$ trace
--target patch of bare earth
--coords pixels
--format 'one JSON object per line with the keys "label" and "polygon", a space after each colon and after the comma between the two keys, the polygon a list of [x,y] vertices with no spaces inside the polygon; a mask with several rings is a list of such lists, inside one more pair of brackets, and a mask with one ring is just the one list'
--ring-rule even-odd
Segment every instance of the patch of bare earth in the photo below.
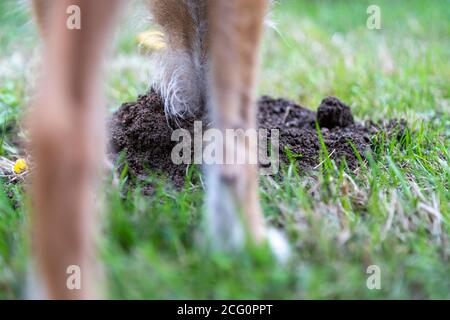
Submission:
{"label": "patch of bare earth", "polygon": [[[350,108],[336,97],[327,97],[323,99],[316,113],[284,98],[277,99],[263,95],[258,102],[258,112],[257,116],[259,128],[268,129],[278,129],[280,133],[280,151],[281,159],[286,162],[294,160],[301,171],[308,171],[317,168],[321,160],[320,154],[322,149],[319,137],[319,131],[331,159],[335,160],[339,164],[344,158],[349,169],[354,170],[360,165],[355,150],[360,154],[364,161],[365,150],[372,148],[378,139],[373,138],[384,132],[388,136],[401,136],[405,128],[405,122],[391,121],[377,124],[370,121],[363,123],[355,122]],[[171,157],[172,148],[179,142],[170,140],[173,128],[181,127],[193,133],[193,122],[199,119],[208,124],[206,113],[202,110],[198,113],[177,121],[169,120],[165,117],[163,102],[153,90],[146,95],[139,96],[137,101],[125,103],[112,115],[109,121],[110,141],[110,155],[115,160],[118,154],[123,152],[131,174],[139,179],[145,179],[149,172],[160,172],[166,174],[176,186],[183,186],[188,165],[183,164],[179,165],[173,163]]]}

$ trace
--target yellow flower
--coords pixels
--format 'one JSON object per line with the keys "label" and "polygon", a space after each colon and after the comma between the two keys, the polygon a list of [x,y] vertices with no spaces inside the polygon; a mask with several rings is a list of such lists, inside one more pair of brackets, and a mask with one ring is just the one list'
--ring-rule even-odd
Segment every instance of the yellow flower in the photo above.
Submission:
{"label": "yellow flower", "polygon": [[164,35],[162,32],[155,30],[148,30],[138,34],[137,39],[139,44],[149,50],[153,50],[155,51],[163,49],[167,46],[164,40]]}
{"label": "yellow flower", "polygon": [[18,159],[17,159],[13,167],[13,169],[16,174],[20,174],[25,171],[28,170],[28,165],[24,158],[20,158]]}

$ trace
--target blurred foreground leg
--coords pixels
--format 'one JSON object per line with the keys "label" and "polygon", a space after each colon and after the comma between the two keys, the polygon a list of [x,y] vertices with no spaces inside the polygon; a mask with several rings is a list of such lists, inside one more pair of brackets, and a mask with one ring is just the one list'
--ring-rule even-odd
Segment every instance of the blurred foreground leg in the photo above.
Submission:
{"label": "blurred foreground leg", "polygon": [[99,87],[102,59],[108,39],[109,30],[113,22],[120,0],[61,0],[49,1],[35,0],[36,12],[41,12],[41,29],[45,35],[43,75],[28,120],[28,124],[31,135],[30,151],[34,158],[35,168],[31,186],[33,235],[33,250],[37,263],[39,280],[44,286],[43,290],[46,298],[57,299],[86,299],[99,297],[98,275],[94,242],[95,220],[94,193],[102,162],[102,155],[104,148],[104,134],[102,98]]}

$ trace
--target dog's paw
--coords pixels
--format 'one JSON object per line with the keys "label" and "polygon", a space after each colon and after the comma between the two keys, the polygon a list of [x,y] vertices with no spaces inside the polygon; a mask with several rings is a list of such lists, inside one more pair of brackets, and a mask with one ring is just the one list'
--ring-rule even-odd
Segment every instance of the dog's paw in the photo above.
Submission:
{"label": "dog's paw", "polygon": [[24,291],[22,294],[23,295],[23,299],[28,300],[48,300],[48,295],[43,283],[39,278],[37,274],[32,267],[29,267],[26,274],[26,279]]}
{"label": "dog's paw", "polygon": [[116,171],[116,169],[113,162],[109,159],[106,157],[104,157],[103,162],[103,168],[105,172],[106,175],[111,177],[111,183],[113,187],[119,187],[120,181],[119,177]]}
{"label": "dog's paw", "polygon": [[284,234],[280,231],[274,228],[268,228],[267,233],[267,242],[273,254],[278,262],[282,264],[286,264],[289,260],[291,256],[291,249],[287,239]]}
{"label": "dog's paw", "polygon": [[237,205],[236,200],[229,185],[226,184],[219,176],[219,172],[214,168],[208,168],[207,180],[208,190],[206,202],[205,223],[205,227],[207,236],[208,246],[214,250],[225,251],[232,251],[244,249],[245,244],[245,229],[240,215],[237,209]]}

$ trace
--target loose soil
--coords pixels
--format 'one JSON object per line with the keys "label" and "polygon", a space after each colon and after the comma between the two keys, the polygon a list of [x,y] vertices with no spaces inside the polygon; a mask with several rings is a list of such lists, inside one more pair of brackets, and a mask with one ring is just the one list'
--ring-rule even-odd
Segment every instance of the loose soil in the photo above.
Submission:
{"label": "loose soil", "polygon": [[[295,161],[299,170],[305,172],[316,169],[321,161],[321,144],[318,133],[319,129],[330,158],[339,164],[345,159],[346,164],[350,170],[356,170],[360,164],[355,149],[364,160],[364,155],[367,150],[376,146],[380,132],[387,137],[401,138],[406,127],[404,121],[398,121],[394,120],[383,123],[375,123],[369,120],[365,123],[355,122],[350,107],[335,97],[325,97],[316,112],[283,98],[277,99],[268,96],[264,96],[259,99],[257,117],[259,128],[269,129],[278,129],[280,133],[280,152],[281,158],[284,162]],[[168,120],[164,112],[163,102],[153,90],[148,93],[138,97],[137,101],[125,103],[109,118],[110,148],[110,155],[112,159],[117,161],[119,154],[123,154],[129,169],[129,173],[140,180],[146,179],[149,172],[166,174],[177,188],[184,184],[187,169],[187,165],[175,165],[171,159],[171,152],[177,142],[171,141],[171,135],[174,128],[180,127],[193,132],[193,124],[195,120],[203,120],[203,123],[208,123],[206,113],[201,108],[198,114],[191,115],[181,120]]]}

